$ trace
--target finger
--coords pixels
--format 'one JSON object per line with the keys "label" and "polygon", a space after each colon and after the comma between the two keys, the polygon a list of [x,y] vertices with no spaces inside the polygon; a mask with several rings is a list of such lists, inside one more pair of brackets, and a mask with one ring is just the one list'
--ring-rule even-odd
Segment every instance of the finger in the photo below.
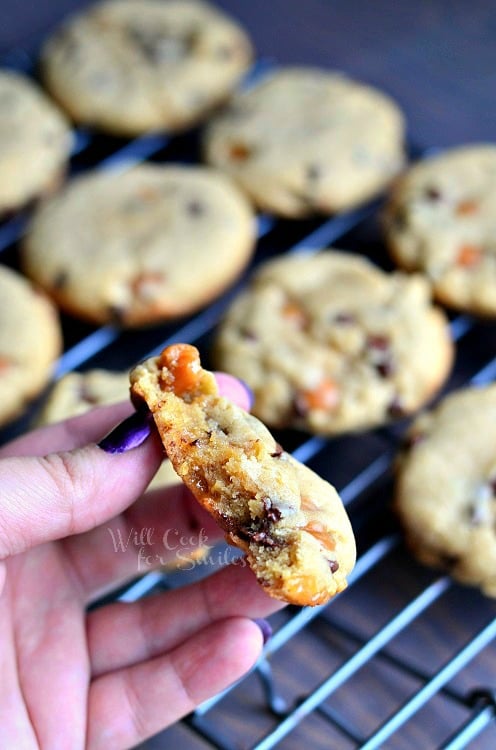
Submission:
{"label": "finger", "polygon": [[35,748],[39,747],[25,703],[18,677],[18,665],[16,657],[14,639],[12,632],[11,612],[5,605],[6,598],[9,594],[6,587],[0,609],[0,640],[1,644],[0,653],[0,729],[1,747],[10,748]]}
{"label": "finger", "polygon": [[[252,618],[263,618],[281,608],[285,604],[268,596],[258,584],[254,575],[246,565],[244,559],[239,559],[239,565],[231,565],[212,575],[186,587],[149,597],[134,603],[114,603],[91,612],[87,619],[87,634],[92,673],[96,676],[147,660],[176,647],[184,640],[218,620],[240,615]],[[114,637],[117,631],[119,638]]]}
{"label": "finger", "polygon": [[119,516],[92,530],[63,540],[64,549],[81,585],[84,597],[88,601],[102,594],[110,587],[115,587],[128,579],[157,568],[163,565],[185,562],[190,555],[204,546],[215,544],[224,534],[209,514],[202,508],[183,484],[179,483],[173,486],[148,492]]}
{"label": "finger", "polygon": [[0,486],[2,490],[2,501],[0,505],[0,559],[23,551],[40,543],[78,533],[91,529],[120,513],[142,494],[161,462],[164,448],[154,432],[149,439],[133,450],[118,454],[108,454],[93,444],[76,450],[53,453],[43,456],[17,457],[0,459]]}
{"label": "finger", "polygon": [[[86,728],[87,697],[90,668],[85,636],[85,619],[80,600],[75,591],[69,571],[61,564],[60,555],[55,545],[41,545],[29,553],[9,560],[6,589],[15,630],[16,669],[30,722],[35,729],[37,741],[31,746],[20,743],[0,744],[1,748],[48,748],[55,750],[64,747],[76,749],[83,747]],[[60,710],[62,696],[64,711]]]}
{"label": "finger", "polygon": [[74,417],[61,422],[36,429],[18,438],[3,446],[0,450],[0,458],[16,456],[41,456],[53,452],[64,450],[71,450],[99,440],[117,424],[131,414],[135,410],[129,401],[96,408],[85,414]]}
{"label": "finger", "polygon": [[134,746],[184,716],[205,700],[226,688],[249,670],[257,660],[262,647],[262,636],[258,627],[249,620],[237,617],[215,623],[186,640],[168,654],[97,678],[91,685],[89,697],[88,750],[119,750]]}

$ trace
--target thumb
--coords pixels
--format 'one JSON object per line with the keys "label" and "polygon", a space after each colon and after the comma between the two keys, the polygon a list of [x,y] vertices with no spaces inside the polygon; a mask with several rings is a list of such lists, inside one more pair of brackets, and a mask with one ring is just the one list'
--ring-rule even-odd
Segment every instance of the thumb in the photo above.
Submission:
{"label": "thumb", "polygon": [[157,435],[153,432],[141,445],[121,453],[108,453],[96,444],[70,451],[51,453],[45,456],[17,457],[0,459],[0,560],[41,543],[88,530],[117,515],[143,493],[163,458],[163,449]]}

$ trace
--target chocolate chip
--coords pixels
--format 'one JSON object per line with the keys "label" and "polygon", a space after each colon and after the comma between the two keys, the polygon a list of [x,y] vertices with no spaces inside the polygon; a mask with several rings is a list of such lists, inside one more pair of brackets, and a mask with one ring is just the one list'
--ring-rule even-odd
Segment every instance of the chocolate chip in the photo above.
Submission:
{"label": "chocolate chip", "polygon": [[276,443],[275,451],[271,453],[270,454],[271,457],[279,457],[283,454],[284,450],[280,444],[278,443]]}
{"label": "chocolate chip", "polygon": [[460,562],[460,558],[458,555],[441,552],[439,556],[439,560],[441,565],[448,570],[452,569]]}
{"label": "chocolate chip", "polygon": [[322,169],[320,165],[316,164],[309,164],[306,169],[306,178],[312,182],[316,181],[321,178],[322,174]]}
{"label": "chocolate chip", "polygon": [[478,526],[482,525],[487,522],[487,506],[479,502],[474,502],[468,506],[467,511],[469,522],[474,526]]}
{"label": "chocolate chip", "polygon": [[302,394],[298,393],[294,398],[292,404],[292,409],[294,414],[299,417],[306,417],[309,411],[308,405],[306,400]]}
{"label": "chocolate chip", "polygon": [[397,231],[401,232],[407,229],[409,222],[409,218],[407,210],[404,206],[398,206],[394,211],[392,218],[392,222],[393,228]]}
{"label": "chocolate chip", "polygon": [[489,479],[489,485],[494,496],[496,497],[496,477],[492,477],[494,478]]}
{"label": "chocolate chip", "polygon": [[340,325],[348,325],[355,324],[357,321],[356,316],[351,313],[343,312],[339,312],[333,316],[333,321]]}
{"label": "chocolate chip", "polygon": [[333,560],[329,560],[329,566],[332,574],[336,573],[339,568],[339,564],[337,561]]}
{"label": "chocolate chip", "polygon": [[267,522],[274,523],[280,520],[282,515],[280,510],[272,505],[271,499],[267,498],[263,501],[265,513],[265,517],[262,521],[262,525],[265,526]]}
{"label": "chocolate chip", "polygon": [[107,308],[107,314],[111,323],[112,324],[120,326],[124,324],[126,314],[126,310],[124,307],[116,305],[109,305]]}
{"label": "chocolate chip", "polygon": [[198,217],[203,216],[206,212],[205,204],[198,200],[190,200],[186,206],[186,210],[189,215],[193,217]]}
{"label": "chocolate chip", "polygon": [[80,387],[78,394],[80,399],[84,402],[90,405],[94,406],[99,404],[98,397],[90,391],[87,385],[83,382]]}
{"label": "chocolate chip", "polygon": [[429,200],[435,202],[435,201],[439,201],[441,199],[442,195],[441,191],[437,188],[432,186],[430,186],[426,188],[425,193],[425,197]]}
{"label": "chocolate chip", "polygon": [[370,353],[373,365],[380,376],[384,378],[388,377],[394,373],[394,365],[390,350],[391,343],[389,337],[382,335],[371,335],[368,336],[366,345]]}
{"label": "chocolate chip", "polygon": [[63,288],[67,283],[69,279],[69,275],[67,271],[60,271],[55,278],[53,282],[53,287],[55,290],[59,290]]}
{"label": "chocolate chip", "polygon": [[399,419],[405,417],[407,413],[403,404],[399,396],[395,396],[390,403],[387,409],[388,416],[394,419]]}
{"label": "chocolate chip", "polygon": [[382,361],[375,364],[375,368],[378,373],[381,377],[386,378],[390,377],[394,372],[394,368],[393,363],[391,359],[386,359]]}
{"label": "chocolate chip", "polygon": [[259,527],[243,526],[237,530],[238,536],[250,543],[255,542],[264,546],[271,547],[276,547],[279,543],[268,533],[266,529]]}
{"label": "chocolate chip", "polygon": [[251,540],[263,546],[270,547],[275,547],[279,544],[269,535],[264,531],[258,531],[251,534]]}
{"label": "chocolate chip", "polygon": [[254,334],[251,330],[247,329],[242,329],[241,328],[240,333],[244,340],[246,340],[252,342],[257,342],[258,338],[256,334]]}
{"label": "chocolate chip", "polygon": [[419,431],[413,431],[408,433],[403,440],[403,447],[408,450],[412,448],[423,441],[426,437],[426,433]]}
{"label": "chocolate chip", "polygon": [[179,60],[184,57],[190,45],[188,37],[181,38],[165,35],[164,32],[152,29],[142,29],[131,27],[127,31],[128,35],[142,56],[150,63],[155,64],[162,62]]}
{"label": "chocolate chip", "polygon": [[373,334],[368,336],[367,341],[367,345],[369,348],[381,351],[387,351],[390,347],[390,340],[387,336],[381,335],[377,335]]}

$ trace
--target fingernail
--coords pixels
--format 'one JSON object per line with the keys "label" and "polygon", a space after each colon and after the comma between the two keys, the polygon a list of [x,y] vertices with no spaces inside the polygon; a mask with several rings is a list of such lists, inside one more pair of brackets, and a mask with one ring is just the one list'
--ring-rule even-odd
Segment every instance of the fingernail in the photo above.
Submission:
{"label": "fingernail", "polygon": [[150,434],[152,429],[152,414],[147,410],[138,410],[119,424],[97,444],[101,449],[110,454],[124,453],[137,447],[143,443]]}
{"label": "fingernail", "polygon": [[253,622],[258,626],[262,633],[264,646],[268,642],[272,635],[273,631],[271,626],[267,620],[259,618],[261,619],[253,619]]}
{"label": "fingernail", "polygon": [[[246,382],[232,375],[222,372],[216,371],[214,374],[221,393],[231,399],[237,402],[246,401],[246,406],[247,410],[251,410],[254,402],[254,396],[253,392]],[[242,390],[244,398],[240,395]]]}
{"label": "fingernail", "polygon": [[248,397],[249,403],[249,410],[251,410],[253,406],[255,400],[253,391],[250,387],[244,380],[240,379],[239,380],[239,381],[244,388]]}

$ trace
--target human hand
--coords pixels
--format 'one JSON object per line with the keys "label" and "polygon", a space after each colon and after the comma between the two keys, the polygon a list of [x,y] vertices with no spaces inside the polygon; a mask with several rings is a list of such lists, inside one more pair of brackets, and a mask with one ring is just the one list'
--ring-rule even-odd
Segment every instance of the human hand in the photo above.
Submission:
{"label": "human hand", "polygon": [[[131,544],[122,552],[116,552],[109,538],[127,538],[134,529],[154,528],[159,537],[172,528],[178,536],[197,537],[200,528],[212,543],[223,534],[182,485],[142,495],[163,457],[162,447],[154,432],[144,443],[123,453],[109,454],[94,443],[116,423],[131,413],[129,403],[95,410],[83,416],[30,433],[0,449],[0,644],[0,747],[20,749],[122,750],[133,746],[172,723],[243,675],[259,657],[263,641],[261,629],[250,619],[264,617],[282,606],[263,592],[248,567],[232,565],[192,585],[133,603],[116,602],[87,612],[87,605],[104,591],[136,575],[138,547]],[[247,408],[246,398],[237,382],[223,375],[220,380],[221,391]]]}

